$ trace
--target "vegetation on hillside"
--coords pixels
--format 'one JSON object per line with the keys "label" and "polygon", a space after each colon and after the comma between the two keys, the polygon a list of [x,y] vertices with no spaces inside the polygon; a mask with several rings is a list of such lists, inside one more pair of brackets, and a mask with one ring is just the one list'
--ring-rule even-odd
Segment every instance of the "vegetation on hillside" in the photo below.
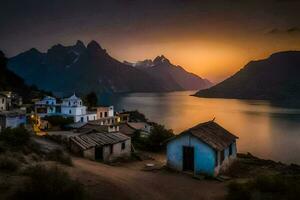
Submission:
{"label": "vegetation on hillside", "polygon": [[24,104],[25,103],[30,103],[32,99],[37,98],[41,98],[44,94],[48,94],[48,92],[38,90],[36,86],[27,86],[22,78],[17,75],[13,72],[8,69],[7,68],[7,59],[2,51],[0,51],[0,91],[12,91],[17,93],[23,97]]}
{"label": "vegetation on hillside", "polygon": [[72,166],[72,159],[68,153],[60,149],[53,149],[39,145],[32,137],[28,131],[23,127],[19,127],[17,128],[8,128],[1,131],[0,136],[0,199],[71,199],[86,199],[86,195],[82,185],[78,182],[71,179],[68,174],[57,167],[46,167],[42,166],[44,162],[50,160],[57,164],[58,163],[70,166]]}
{"label": "vegetation on hillside", "polygon": [[86,199],[86,194],[83,187],[79,182],[72,180],[68,174],[60,168],[56,167],[47,168],[41,165],[37,165],[35,166],[31,166],[24,170],[23,175],[28,177],[22,187],[18,188],[18,190],[12,195],[12,199],[22,199],[26,200],[37,199],[51,200],[56,199],[68,199],[77,200]]}
{"label": "vegetation on hillside", "polygon": [[52,126],[57,127],[63,128],[67,125],[73,123],[73,118],[60,116],[58,115],[53,115],[49,116],[45,116],[43,119],[49,122]]}
{"label": "vegetation on hillside", "polygon": [[280,200],[295,200],[299,199],[300,195],[300,176],[275,175],[262,175],[243,183],[236,182],[236,181],[232,182],[228,187],[228,192],[227,199],[232,200],[241,200],[239,199],[248,200],[256,199],[261,200],[265,199]]}

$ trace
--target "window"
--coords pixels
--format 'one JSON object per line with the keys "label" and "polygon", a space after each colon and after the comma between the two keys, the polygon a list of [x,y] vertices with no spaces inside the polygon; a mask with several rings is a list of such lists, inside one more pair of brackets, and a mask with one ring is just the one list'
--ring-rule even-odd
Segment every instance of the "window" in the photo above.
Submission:
{"label": "window", "polygon": [[71,114],[71,110],[69,110],[69,114]]}
{"label": "window", "polygon": [[69,101],[68,105],[71,106],[71,103]]}
{"label": "window", "polygon": [[231,156],[233,152],[233,144],[230,144],[229,149],[229,156]]}
{"label": "window", "polygon": [[106,113],[105,111],[105,117],[109,116],[108,115],[107,111]]}
{"label": "window", "polygon": [[125,148],[125,142],[123,142],[121,148],[123,151]]}
{"label": "window", "polygon": [[225,154],[224,156],[225,152],[223,149],[221,152],[221,163],[220,161],[221,165],[224,160],[225,156]]}
{"label": "window", "polygon": [[100,113],[100,118],[104,117],[103,116],[103,113],[101,111]]}

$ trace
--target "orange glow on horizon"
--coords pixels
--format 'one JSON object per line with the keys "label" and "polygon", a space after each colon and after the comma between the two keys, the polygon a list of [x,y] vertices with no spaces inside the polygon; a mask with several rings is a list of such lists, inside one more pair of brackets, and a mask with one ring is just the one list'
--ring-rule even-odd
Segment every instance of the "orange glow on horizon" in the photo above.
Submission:
{"label": "orange glow on horizon", "polygon": [[278,40],[278,38],[252,38],[250,37],[246,39],[237,39],[233,38],[229,39],[220,38],[218,41],[217,38],[204,40],[195,39],[180,41],[174,39],[167,42],[148,43],[142,42],[122,48],[123,47],[116,48],[116,46],[112,46],[108,49],[110,54],[121,61],[127,61],[134,62],[146,59],[153,59],[157,56],[163,54],[175,65],[180,65],[188,71],[196,74],[203,78],[206,78],[216,83],[221,81],[232,75],[247,64],[249,61],[254,60],[264,59],[268,57],[273,53],[290,50],[300,50],[300,41],[297,39],[290,39]]}

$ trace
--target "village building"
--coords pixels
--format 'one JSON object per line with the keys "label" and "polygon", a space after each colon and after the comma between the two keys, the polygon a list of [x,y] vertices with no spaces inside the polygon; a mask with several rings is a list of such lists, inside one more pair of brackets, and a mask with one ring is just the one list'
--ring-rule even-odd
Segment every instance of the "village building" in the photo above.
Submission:
{"label": "village building", "polygon": [[7,110],[7,99],[6,95],[2,94],[0,94],[0,111],[4,111]]}
{"label": "village building", "polygon": [[22,97],[17,94],[17,93],[10,91],[1,91],[0,94],[5,95],[6,97],[6,99],[7,109],[10,110],[18,108],[23,105],[23,101]]}
{"label": "village building", "polygon": [[11,111],[1,111],[0,114],[0,130],[2,130],[6,128],[15,128],[21,125],[25,125],[26,123],[26,114],[23,112],[19,110],[13,110]]}
{"label": "village building", "polygon": [[36,102],[35,105],[35,112],[39,117],[43,117],[52,115],[56,115],[60,110],[59,106],[61,105],[57,104],[56,98],[50,96],[46,96],[41,100]]}
{"label": "village building", "polygon": [[97,119],[107,118],[112,117],[114,117],[114,107],[112,106],[105,107],[101,106],[103,107],[97,107]]}
{"label": "village building", "polygon": [[206,174],[214,176],[218,175],[219,172],[226,169],[232,162],[236,158],[237,150],[236,141],[237,137],[213,121],[198,124],[198,125],[185,131],[168,141],[167,146],[167,166],[175,170],[182,171],[191,171],[195,174]]}
{"label": "village building", "polygon": [[150,124],[146,122],[128,122],[127,124],[131,127],[137,131],[141,132],[140,133],[140,136],[143,137],[149,137],[149,136],[151,133],[153,126]]}
{"label": "village building", "polygon": [[86,122],[94,120],[96,120],[97,116],[98,115],[94,112],[88,112],[86,106],[84,106],[82,100],[74,94],[71,97],[63,99],[63,101],[61,105],[61,114],[67,117],[72,117],[74,120],[74,122]]}
{"label": "village building", "polygon": [[92,121],[83,123],[76,123],[68,125],[67,128],[71,129],[75,132],[85,133],[90,131],[93,130],[99,131],[102,132],[109,132],[107,133],[114,132],[119,132],[119,126],[118,124],[108,125],[102,125],[98,123],[98,120],[94,120],[96,121]]}
{"label": "village building", "polygon": [[110,162],[122,157],[130,157],[131,153],[131,138],[119,132],[114,132],[110,133],[106,132],[99,132],[95,130],[90,130],[89,132],[80,134],[76,136],[70,137],[70,148],[73,153],[80,155],[91,160],[94,160],[106,162]]}
{"label": "village building", "polygon": [[120,119],[120,123],[125,123],[129,122],[130,116],[130,114],[128,113],[117,113],[117,115]]}
{"label": "village building", "polygon": [[119,127],[119,131],[124,134],[130,137],[133,137],[137,130],[129,125],[128,123],[120,123]]}

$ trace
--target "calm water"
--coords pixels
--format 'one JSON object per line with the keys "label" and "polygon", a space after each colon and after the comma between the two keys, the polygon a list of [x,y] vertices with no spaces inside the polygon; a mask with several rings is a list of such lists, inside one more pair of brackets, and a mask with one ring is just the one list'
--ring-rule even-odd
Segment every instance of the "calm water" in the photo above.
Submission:
{"label": "calm water", "polygon": [[118,96],[108,99],[109,103],[113,103],[117,110],[125,109],[130,110],[136,109],[144,113],[149,120],[163,124],[168,128],[173,129],[176,134],[201,122],[211,120],[215,117],[217,122],[239,137],[238,144],[238,148],[239,152],[250,152],[255,155],[263,158],[267,158],[288,163],[295,163],[300,164],[300,109],[287,108],[275,106],[266,101],[258,101],[223,99],[214,99],[200,98],[188,96],[194,92],[174,92],[172,93],[137,93]]}

